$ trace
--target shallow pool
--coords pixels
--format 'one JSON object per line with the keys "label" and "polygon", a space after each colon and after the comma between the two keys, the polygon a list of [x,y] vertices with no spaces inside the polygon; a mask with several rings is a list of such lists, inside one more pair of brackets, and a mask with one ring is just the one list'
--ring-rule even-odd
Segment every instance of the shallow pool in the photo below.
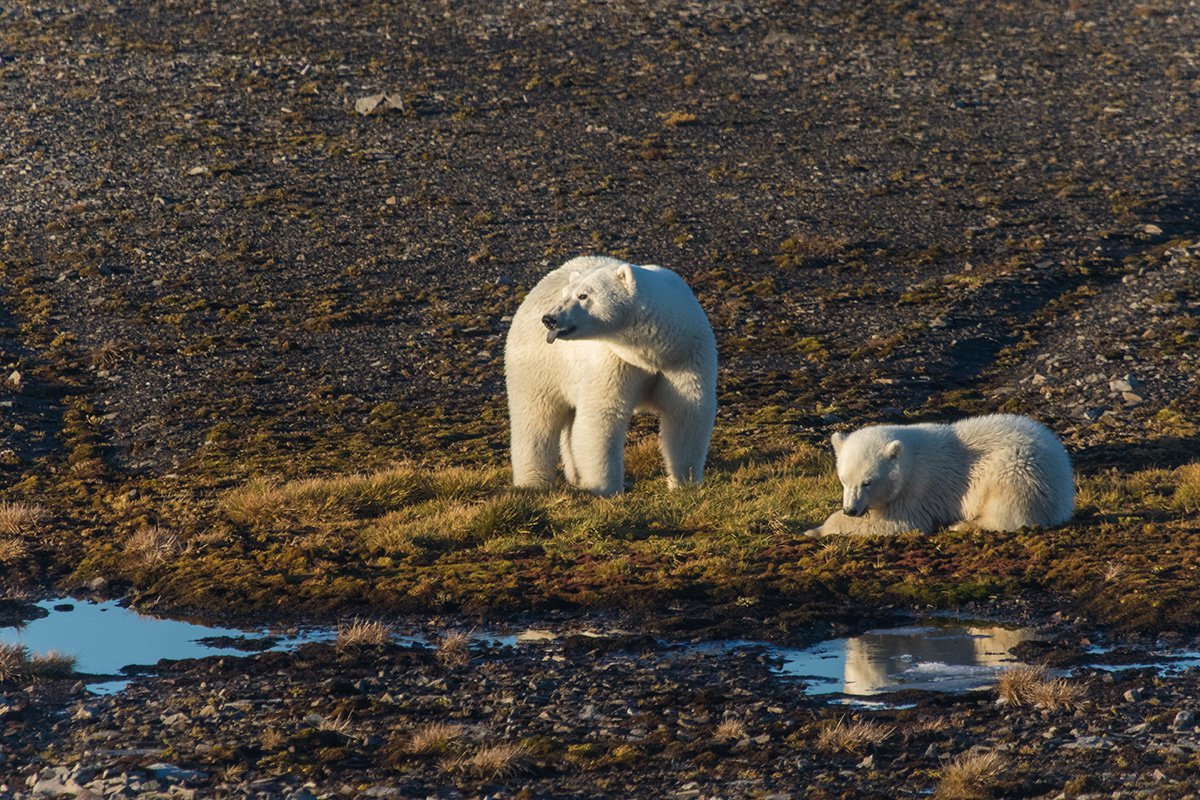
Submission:
{"label": "shallow pool", "polygon": [[[267,631],[249,632],[234,629],[204,626],[140,614],[113,601],[99,603],[69,599],[55,599],[36,603],[49,614],[16,627],[0,628],[0,642],[23,644],[32,653],[55,651],[75,656],[77,672],[98,675],[117,675],[131,667],[155,665],[161,659],[174,660],[219,655],[247,655],[244,650],[206,644],[202,640],[212,637],[259,639],[272,638],[271,649],[292,647],[303,641],[312,641],[331,637],[333,632],[319,630],[288,636],[271,636]],[[96,693],[108,693],[125,687],[127,679],[89,683],[89,689]]]}

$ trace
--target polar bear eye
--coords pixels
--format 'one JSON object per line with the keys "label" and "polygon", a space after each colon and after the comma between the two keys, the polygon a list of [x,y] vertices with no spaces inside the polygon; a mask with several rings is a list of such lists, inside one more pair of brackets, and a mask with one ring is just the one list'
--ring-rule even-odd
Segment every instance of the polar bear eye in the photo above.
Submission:
{"label": "polar bear eye", "polygon": [[582,293],[578,295],[578,300],[583,301],[587,300],[588,298],[588,294],[586,293]]}
{"label": "polar bear eye", "polygon": [[865,488],[871,485],[871,480],[864,480],[861,484],[861,485],[864,489]]}

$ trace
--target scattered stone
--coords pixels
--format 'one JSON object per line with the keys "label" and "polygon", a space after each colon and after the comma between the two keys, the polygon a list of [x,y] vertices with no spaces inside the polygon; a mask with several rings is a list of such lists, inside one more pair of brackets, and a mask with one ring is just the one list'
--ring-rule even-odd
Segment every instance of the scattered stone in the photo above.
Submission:
{"label": "scattered stone", "polygon": [[1176,731],[1194,728],[1196,725],[1196,716],[1195,712],[1189,709],[1185,709],[1178,712],[1175,717],[1172,726]]}
{"label": "scattered stone", "polygon": [[404,110],[404,103],[402,98],[398,95],[386,93],[360,97],[355,103],[355,111],[363,116],[387,112],[391,110]]}

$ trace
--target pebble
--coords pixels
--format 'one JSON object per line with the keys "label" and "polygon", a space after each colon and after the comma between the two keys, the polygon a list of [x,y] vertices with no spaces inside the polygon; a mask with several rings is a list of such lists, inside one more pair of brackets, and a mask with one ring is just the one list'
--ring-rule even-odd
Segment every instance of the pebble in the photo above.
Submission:
{"label": "pebble", "polygon": [[1195,712],[1189,709],[1185,709],[1178,712],[1174,719],[1172,726],[1175,730],[1180,730],[1194,728],[1196,725],[1196,717]]}

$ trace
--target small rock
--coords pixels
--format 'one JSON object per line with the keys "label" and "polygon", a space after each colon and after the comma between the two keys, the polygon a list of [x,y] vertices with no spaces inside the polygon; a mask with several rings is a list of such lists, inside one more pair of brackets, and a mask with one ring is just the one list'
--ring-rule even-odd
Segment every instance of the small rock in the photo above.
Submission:
{"label": "small rock", "polygon": [[1163,231],[1160,227],[1154,224],[1145,224],[1141,226],[1141,231],[1150,235],[1157,235],[1162,233]]}
{"label": "small rock", "polygon": [[1126,691],[1123,696],[1127,702],[1137,702],[1144,698],[1145,694],[1141,688],[1136,687]]}
{"label": "small rock", "polygon": [[1141,387],[1142,383],[1131,375],[1128,374],[1121,378],[1115,379],[1109,382],[1109,386],[1110,390],[1117,393],[1124,392],[1131,392]]}
{"label": "small rock", "polygon": [[931,743],[927,748],[923,755],[924,758],[937,761],[939,758],[939,752],[935,744]]}
{"label": "small rock", "polygon": [[1185,709],[1178,712],[1174,719],[1172,726],[1175,730],[1181,730],[1194,728],[1196,724],[1196,717],[1195,712],[1189,709]]}
{"label": "small rock", "polygon": [[859,768],[866,769],[873,769],[875,763],[873,754],[864,758],[858,765]]}
{"label": "small rock", "polygon": [[404,110],[403,99],[397,95],[385,93],[381,93],[360,98],[355,103],[355,111],[361,115],[370,115],[385,112],[391,110]]}
{"label": "small rock", "polygon": [[210,171],[208,167],[204,166],[196,166],[189,169],[187,174],[190,176],[196,176],[207,175]]}
{"label": "small rock", "polygon": [[1144,402],[1144,397],[1134,392],[1122,392],[1121,396],[1123,401],[1128,405],[1137,405]]}

